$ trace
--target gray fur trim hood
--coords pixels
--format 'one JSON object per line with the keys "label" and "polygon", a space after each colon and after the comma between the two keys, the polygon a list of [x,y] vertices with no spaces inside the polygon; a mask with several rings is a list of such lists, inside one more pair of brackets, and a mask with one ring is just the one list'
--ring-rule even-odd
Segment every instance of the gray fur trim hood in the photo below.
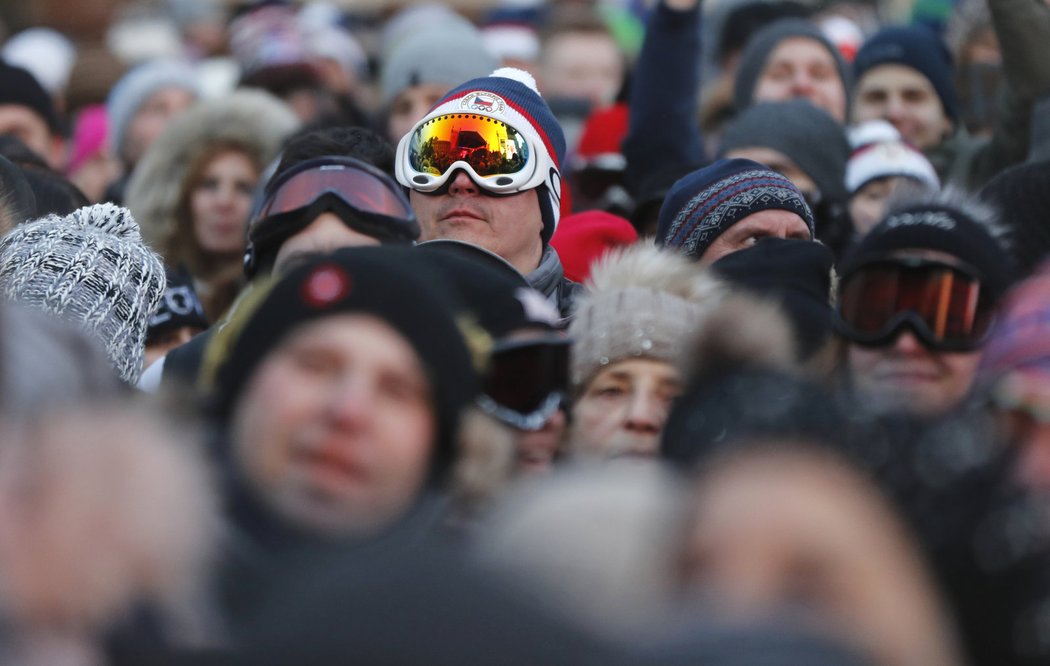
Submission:
{"label": "gray fur trim hood", "polygon": [[245,146],[263,167],[277,156],[286,138],[299,128],[300,121],[289,106],[274,96],[260,90],[241,89],[217,99],[200,102],[170,122],[163,132],[148,149],[131,176],[126,195],[126,204],[140,225],[144,239],[155,248],[176,227],[175,213],[181,188],[191,166],[212,142],[230,142]]}

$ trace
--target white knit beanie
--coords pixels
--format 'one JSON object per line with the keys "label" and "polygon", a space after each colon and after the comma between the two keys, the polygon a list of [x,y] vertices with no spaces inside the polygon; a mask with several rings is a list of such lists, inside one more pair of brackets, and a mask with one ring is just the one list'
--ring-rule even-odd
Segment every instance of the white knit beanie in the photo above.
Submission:
{"label": "white knit beanie", "polygon": [[138,226],[127,209],[107,202],[81,208],[64,217],[53,215],[20,225],[0,240],[0,293],[7,299],[44,311],[81,326],[103,345],[118,375],[128,383],[135,384],[142,369],[145,338],[148,323],[163,296],[166,283],[164,266],[159,256],[143,243]]}
{"label": "white knit beanie", "polygon": [[896,129],[886,121],[875,120],[866,122],[849,130],[849,138],[853,151],[847,163],[845,178],[845,185],[851,196],[873,180],[889,177],[907,177],[934,191],[941,189],[939,179],[932,165],[922,152],[904,141]]}

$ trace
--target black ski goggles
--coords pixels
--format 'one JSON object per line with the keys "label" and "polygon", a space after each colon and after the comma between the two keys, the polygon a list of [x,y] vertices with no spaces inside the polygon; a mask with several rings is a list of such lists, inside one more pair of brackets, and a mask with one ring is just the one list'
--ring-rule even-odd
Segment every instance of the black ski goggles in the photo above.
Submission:
{"label": "black ski goggles", "polygon": [[548,337],[538,340],[528,340],[496,343],[482,390],[476,402],[484,412],[517,429],[531,431],[540,430],[560,407],[568,390],[570,339]]}
{"label": "black ski goggles", "polygon": [[891,344],[904,326],[910,327],[925,346],[936,351],[971,351],[979,347],[987,338],[995,318],[994,307],[995,300],[983,284],[979,272],[968,267],[921,259],[897,258],[865,263],[848,272],[842,279],[838,305],[833,320],[837,331],[850,341],[867,346],[885,346]]}
{"label": "black ski goggles", "polygon": [[[290,169],[268,184],[264,198],[249,229],[250,256],[248,260],[254,261],[253,253],[263,252],[299,232],[323,212],[333,212],[351,228],[383,241],[411,242],[418,238],[420,231],[413,211],[401,187],[386,174],[369,164],[353,158],[333,156],[308,160]],[[246,267],[253,268],[250,261]]]}

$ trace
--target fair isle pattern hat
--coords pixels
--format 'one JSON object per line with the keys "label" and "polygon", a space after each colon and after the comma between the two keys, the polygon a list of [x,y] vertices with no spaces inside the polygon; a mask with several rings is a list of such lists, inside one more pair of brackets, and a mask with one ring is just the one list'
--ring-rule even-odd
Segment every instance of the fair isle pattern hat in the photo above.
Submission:
{"label": "fair isle pattern hat", "polygon": [[700,258],[715,239],[732,225],[761,210],[778,209],[796,213],[808,227],[811,238],[815,238],[815,223],[813,215],[803,195],[788,178],[762,164],[746,159],[721,159],[680,179],[669,192],[659,214],[656,238],[663,246],[676,247],[684,254],[695,259]]}
{"label": "fair isle pattern hat", "polygon": [[[471,80],[453,89],[418,123],[417,127],[436,117],[452,113],[469,113],[491,117],[507,124],[525,136],[537,148],[542,148],[540,168],[546,169],[548,174],[538,193],[543,220],[542,241],[546,244],[556,228],[560,213],[561,191],[561,164],[565,158],[566,142],[562,128],[550,108],[540,95],[534,78],[525,71],[513,68],[500,68],[488,76]],[[399,163],[412,132],[401,140],[398,152]],[[412,183],[401,180],[403,185],[410,188]]]}
{"label": "fair isle pattern hat", "polygon": [[6,299],[43,311],[80,326],[103,345],[117,374],[129,384],[135,384],[141,372],[147,326],[164,293],[166,282],[164,266],[158,255],[143,243],[138,226],[127,209],[110,203],[103,203],[77,209],[65,217],[53,215],[20,225],[0,240],[0,292]]}

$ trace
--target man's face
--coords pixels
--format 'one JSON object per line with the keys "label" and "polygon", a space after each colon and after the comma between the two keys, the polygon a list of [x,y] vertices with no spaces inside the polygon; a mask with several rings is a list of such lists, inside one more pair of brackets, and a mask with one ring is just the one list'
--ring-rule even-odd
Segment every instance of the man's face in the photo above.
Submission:
{"label": "man's face", "polygon": [[[889,345],[878,347],[867,347],[854,344],[849,345],[847,361],[850,378],[855,389],[865,402],[879,412],[905,412],[925,416],[934,416],[945,413],[961,403],[968,393],[975,377],[981,351],[961,352],[947,352],[930,349],[908,328],[904,328]],[[948,263],[959,263],[956,258],[944,252],[923,250],[909,250],[893,254],[896,258],[913,257]]]}
{"label": "man's face", "polygon": [[346,314],[308,323],[297,329],[264,359],[250,380],[233,413],[232,430],[236,461],[244,476],[266,504],[288,521],[314,532],[332,535],[360,535],[384,528],[404,513],[418,496],[427,475],[436,429],[430,386],[419,359],[410,344],[388,324],[372,316]]}
{"label": "man's face", "polygon": [[681,376],[678,370],[667,362],[649,359],[630,359],[617,362],[598,372],[588,383],[573,408],[572,431],[570,441],[575,454],[608,458],[623,456],[652,456],[657,453],[659,438],[673,401],[682,391]]}
{"label": "man's face", "polygon": [[877,411],[892,412],[908,412],[926,416],[933,416],[947,412],[960,403],[969,391],[980,359],[980,352],[940,352],[928,349],[910,330],[903,330],[891,345],[883,347],[864,347],[851,344],[848,354],[848,363],[853,385],[861,397]]}
{"label": "man's face", "polygon": [[58,168],[60,157],[60,144],[57,145],[45,120],[27,107],[13,104],[0,104],[0,135],[11,135],[22,141],[27,147],[46,161],[52,168]]}
{"label": "man's face", "polygon": [[277,252],[273,268],[274,273],[280,275],[296,265],[319,255],[327,254],[339,248],[363,246],[376,246],[381,243],[378,239],[350,228],[339,216],[331,212],[324,212],[316,218],[306,227],[283,242]]}
{"label": "man's face", "polygon": [[447,193],[436,195],[410,191],[410,201],[421,227],[420,242],[438,239],[451,239],[475,244],[504,258],[525,276],[537,268],[542,254],[541,232],[543,227],[537,191],[531,190],[512,195],[493,197],[485,194],[461,169],[454,175]]}
{"label": "man's face", "polygon": [[181,88],[166,88],[157,91],[148,97],[136,111],[126,131],[121,157],[126,165],[135,165],[155,139],[160,135],[171,119],[191,106],[195,100],[193,93]]}
{"label": "man's face", "polygon": [[412,86],[400,92],[391,103],[387,123],[387,137],[396,146],[403,136],[409,133],[417,122],[423,118],[435,104],[443,98],[445,93],[453,86],[449,85],[429,83]]}
{"label": "man's face", "polygon": [[624,59],[614,39],[606,34],[582,32],[567,32],[552,36],[544,46],[541,73],[541,88],[545,98],[583,99],[590,103],[591,108],[600,108],[613,102],[622,84],[624,75]]}
{"label": "man's face", "polygon": [[953,129],[953,124],[946,115],[939,97],[929,80],[914,68],[897,64],[883,64],[871,69],[856,83],[853,113],[855,123],[876,119],[883,119],[891,123],[907,141],[922,150],[927,150],[939,144]]}
{"label": "man's face", "polygon": [[750,215],[729,227],[711,243],[699,258],[702,263],[709,264],[733,252],[750,247],[761,240],[772,237],[791,239],[812,240],[809,229],[801,217],[790,211],[778,209],[767,209]]}
{"label": "man's face", "polygon": [[825,111],[841,124],[846,122],[846,91],[838,72],[836,63],[832,55],[821,43],[806,37],[791,37],[781,41],[770,54],[756,83],[752,98],[754,103],[766,101],[785,101],[796,98],[804,98]]}

